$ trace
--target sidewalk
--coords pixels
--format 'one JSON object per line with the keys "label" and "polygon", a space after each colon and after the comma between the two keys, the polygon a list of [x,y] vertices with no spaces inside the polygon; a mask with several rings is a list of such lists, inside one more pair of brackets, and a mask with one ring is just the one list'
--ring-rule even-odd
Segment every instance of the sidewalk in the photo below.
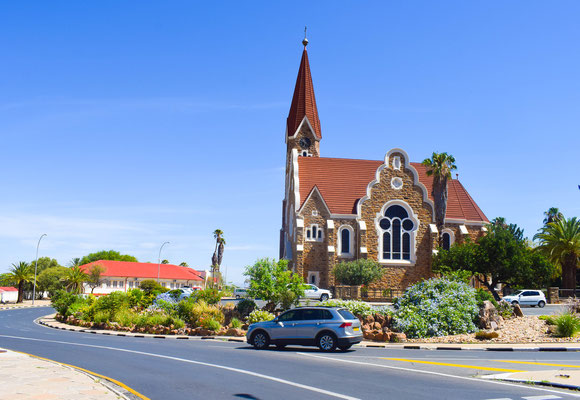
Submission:
{"label": "sidewalk", "polygon": [[574,370],[546,370],[544,371],[533,371],[513,373],[498,374],[485,376],[482,376],[483,379],[491,379],[512,382],[524,383],[561,388],[575,390],[580,390],[580,371]]}
{"label": "sidewalk", "polygon": [[74,400],[78,399],[91,400],[105,400],[128,399],[124,395],[105,380],[73,368],[55,362],[47,361],[21,353],[0,349],[0,381],[2,385],[0,392],[0,400],[9,399],[30,400],[34,399],[51,400]]}
{"label": "sidewalk", "polygon": [[48,300],[35,300],[34,305],[32,305],[32,300],[25,300],[21,303],[10,303],[0,304],[0,310],[4,310],[21,308],[42,307],[50,306],[52,301]]}

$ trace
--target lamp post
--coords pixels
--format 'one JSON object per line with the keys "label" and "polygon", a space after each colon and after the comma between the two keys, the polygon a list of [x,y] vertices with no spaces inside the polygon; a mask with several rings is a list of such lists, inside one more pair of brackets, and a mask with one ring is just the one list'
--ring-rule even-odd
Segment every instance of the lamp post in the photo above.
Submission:
{"label": "lamp post", "polygon": [[160,277],[160,271],[161,259],[160,257],[162,249],[165,245],[171,243],[169,242],[164,242],[161,246],[159,251],[158,264],[158,272],[157,283],[159,283]]}
{"label": "lamp post", "polygon": [[35,301],[36,283],[37,270],[38,254],[40,242],[44,236],[47,236],[47,234],[42,234],[39,239],[37,246],[36,252],[35,271],[34,275],[33,294],[32,300],[32,304],[33,306]]}

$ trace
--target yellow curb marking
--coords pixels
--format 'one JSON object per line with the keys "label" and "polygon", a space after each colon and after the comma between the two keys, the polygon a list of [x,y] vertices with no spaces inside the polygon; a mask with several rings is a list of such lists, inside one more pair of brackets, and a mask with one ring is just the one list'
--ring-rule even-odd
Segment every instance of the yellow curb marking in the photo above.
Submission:
{"label": "yellow curb marking", "polygon": [[434,365],[455,367],[462,368],[474,369],[483,370],[503,372],[527,372],[527,371],[508,369],[487,367],[467,365],[460,364],[446,363],[418,360],[409,359],[393,358],[383,358],[381,359],[396,361],[409,362],[414,363]]}
{"label": "yellow curb marking", "polygon": [[101,378],[110,381],[123,388],[129,392],[143,400],[150,400],[149,398],[143,395],[121,382],[112,378],[103,375],[80,367],[64,363],[50,359],[23,352],[17,351],[12,350],[12,351],[30,356],[39,359],[55,363],[73,368]]}
{"label": "yellow curb marking", "polygon": [[504,360],[496,360],[494,361],[506,363],[527,364],[533,365],[550,366],[560,367],[571,368],[580,368],[580,366],[579,365],[559,364],[548,363],[532,362],[524,361]]}

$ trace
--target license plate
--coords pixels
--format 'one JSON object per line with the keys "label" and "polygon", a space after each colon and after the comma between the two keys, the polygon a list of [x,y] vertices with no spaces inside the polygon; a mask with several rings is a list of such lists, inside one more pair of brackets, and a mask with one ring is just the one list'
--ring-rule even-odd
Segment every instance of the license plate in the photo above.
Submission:
{"label": "license plate", "polygon": [[361,329],[359,327],[355,327],[354,326],[353,331],[358,331]]}

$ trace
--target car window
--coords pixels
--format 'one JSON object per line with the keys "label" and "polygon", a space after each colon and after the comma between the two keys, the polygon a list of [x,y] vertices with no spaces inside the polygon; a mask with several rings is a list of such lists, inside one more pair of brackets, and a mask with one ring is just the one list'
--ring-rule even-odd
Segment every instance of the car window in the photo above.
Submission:
{"label": "car window", "polygon": [[328,310],[323,309],[322,311],[322,315],[321,319],[333,319],[333,317],[332,313]]}
{"label": "car window", "polygon": [[522,295],[523,291],[519,291],[515,293],[514,296],[517,296]]}
{"label": "car window", "polygon": [[338,312],[344,319],[351,320],[356,319],[356,318],[351,312],[346,309],[339,309]]}
{"label": "car window", "polygon": [[318,309],[305,309],[303,310],[302,311],[302,319],[305,320],[318,320],[322,319],[322,311],[324,310]]}
{"label": "car window", "polygon": [[526,291],[524,292],[523,292],[522,296],[535,296],[536,294],[535,292],[531,291]]}
{"label": "car window", "polygon": [[278,317],[278,321],[293,321],[302,319],[302,310],[291,310],[283,314]]}

